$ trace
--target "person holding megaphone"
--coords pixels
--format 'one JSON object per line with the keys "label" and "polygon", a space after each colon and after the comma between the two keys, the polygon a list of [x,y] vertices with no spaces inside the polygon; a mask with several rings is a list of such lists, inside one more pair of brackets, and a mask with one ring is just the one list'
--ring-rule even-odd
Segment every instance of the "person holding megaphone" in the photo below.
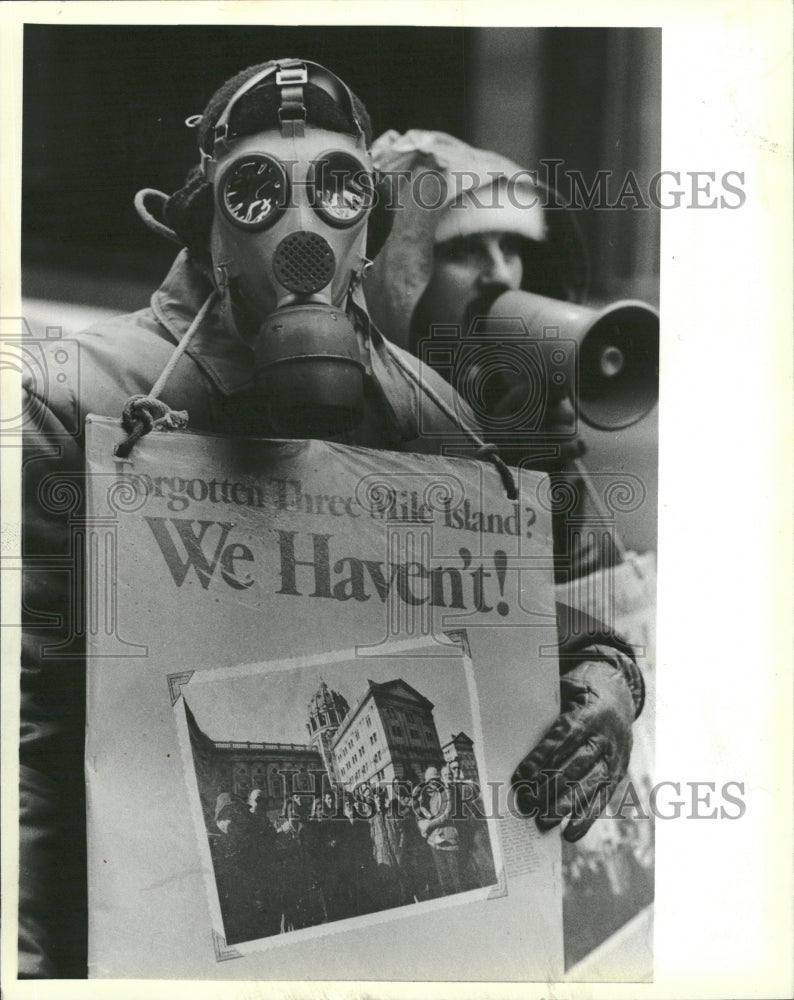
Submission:
{"label": "person holding megaphone", "polygon": [[[579,232],[569,211],[547,210],[552,195],[530,173],[497,153],[476,149],[445,133],[413,130],[404,134],[388,131],[372,144],[373,162],[384,178],[390,178],[394,218],[391,233],[364,282],[371,318],[389,339],[423,360],[453,385],[509,464],[550,473],[552,502],[559,495],[563,506],[553,511],[556,581],[567,597],[570,583],[613,568],[624,556],[620,542],[603,531],[587,529],[600,505],[580,459],[585,450],[577,432],[577,419],[603,430],[625,428],[643,417],[656,403],[658,374],[658,315],[639,302],[621,302],[597,312],[579,305],[587,283],[587,259]],[[591,816],[604,810],[614,786],[625,776],[632,742],[632,718],[623,710],[625,679],[596,646],[571,667],[561,660],[561,714],[546,735],[516,769],[516,781],[536,782],[544,770],[560,770],[564,759],[567,776],[583,780],[605,766],[608,781],[595,788]],[[570,790],[542,788],[546,801],[528,797],[523,802],[543,830],[559,823],[571,807]],[[578,840],[590,826],[572,818],[565,830],[566,840]],[[572,514],[578,530],[568,531]]]}

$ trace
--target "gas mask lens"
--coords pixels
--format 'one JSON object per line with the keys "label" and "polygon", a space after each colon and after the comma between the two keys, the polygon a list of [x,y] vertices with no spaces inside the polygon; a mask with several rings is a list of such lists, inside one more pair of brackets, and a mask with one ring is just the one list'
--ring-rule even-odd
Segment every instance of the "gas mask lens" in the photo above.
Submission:
{"label": "gas mask lens", "polygon": [[283,165],[272,157],[258,153],[244,156],[232,163],[220,182],[220,205],[224,213],[234,224],[248,230],[259,231],[269,228],[281,217],[287,207],[289,196],[289,182]]}
{"label": "gas mask lens", "polygon": [[310,203],[320,218],[333,228],[349,228],[361,221],[373,204],[374,188],[372,175],[353,157],[341,152],[331,152],[320,157],[311,165],[308,180]]}

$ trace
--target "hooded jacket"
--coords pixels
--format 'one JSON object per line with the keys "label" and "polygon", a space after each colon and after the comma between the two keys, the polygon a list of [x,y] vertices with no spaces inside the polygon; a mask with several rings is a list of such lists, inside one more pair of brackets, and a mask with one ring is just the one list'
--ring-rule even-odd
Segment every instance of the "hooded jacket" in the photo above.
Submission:
{"label": "hooded jacket", "polygon": [[[469,198],[482,186],[510,180],[533,193],[542,205],[556,205],[552,192],[515,162],[496,153],[475,148],[446,133],[412,129],[403,135],[390,130],[374,141],[371,151],[375,168],[391,180],[392,227],[390,235],[366,276],[365,289],[368,308],[375,325],[393,342],[407,349],[411,341],[411,323],[415,307],[429,283],[433,272],[436,230],[451,203]],[[559,211],[559,206],[544,213],[545,239],[543,243],[544,275],[526,268],[522,288],[552,297],[576,300],[582,295],[587,279],[587,262],[583,242],[570,212]]]}
{"label": "hooded jacket", "polygon": [[[79,585],[73,581],[70,518],[83,507],[83,426],[86,414],[119,415],[129,396],[149,391],[212,289],[208,279],[183,250],[147,308],[93,327],[79,337],[79,381],[52,382],[45,391],[31,383],[26,384],[28,427],[24,458],[24,556],[20,772],[20,850],[19,957],[21,977],[84,977],[86,973],[85,797],[84,774],[85,680],[85,643],[69,626],[79,619]],[[266,434],[250,348],[225,330],[217,310],[211,310],[173,371],[161,397],[175,410],[188,410],[193,430],[240,435]],[[390,350],[359,304],[349,303],[367,355],[365,418],[345,443],[396,450],[440,452],[446,432],[460,434],[445,414],[433,411],[432,434],[421,440],[417,427],[417,390],[399,369]],[[641,705],[641,684],[628,647],[604,630],[579,643],[566,646],[563,669],[585,659],[608,659],[633,678],[638,712]],[[411,356],[398,350],[402,362],[436,391],[464,419],[472,419],[449,385]]]}

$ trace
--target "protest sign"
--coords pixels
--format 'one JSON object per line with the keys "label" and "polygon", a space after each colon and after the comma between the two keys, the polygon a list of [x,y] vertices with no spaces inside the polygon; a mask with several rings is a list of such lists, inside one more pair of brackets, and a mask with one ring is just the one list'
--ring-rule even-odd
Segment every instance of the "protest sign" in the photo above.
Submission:
{"label": "protest sign", "polygon": [[89,651],[87,773],[89,808],[90,973],[92,977],[278,979],[554,980],[562,974],[561,850],[557,831],[541,836],[532,822],[518,816],[508,788],[513,769],[556,716],[559,702],[550,515],[544,504],[545,476],[523,473],[518,500],[509,500],[498,472],[488,463],[361,449],[313,441],[269,441],[183,433],[148,435],[123,462],[112,451],[124,435],[114,420],[91,417],[87,426],[88,514],[86,532]]}

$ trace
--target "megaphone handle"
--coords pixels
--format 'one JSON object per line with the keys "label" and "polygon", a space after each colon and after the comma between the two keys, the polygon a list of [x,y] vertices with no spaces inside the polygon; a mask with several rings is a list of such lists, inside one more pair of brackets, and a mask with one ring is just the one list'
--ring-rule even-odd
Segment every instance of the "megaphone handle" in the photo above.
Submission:
{"label": "megaphone handle", "polygon": [[[578,475],[582,478],[589,496],[599,516],[605,521],[611,520],[611,516],[596,490],[588,470],[580,458],[573,458],[572,463]],[[627,563],[627,550],[616,527],[613,540],[613,544],[619,563]]]}

